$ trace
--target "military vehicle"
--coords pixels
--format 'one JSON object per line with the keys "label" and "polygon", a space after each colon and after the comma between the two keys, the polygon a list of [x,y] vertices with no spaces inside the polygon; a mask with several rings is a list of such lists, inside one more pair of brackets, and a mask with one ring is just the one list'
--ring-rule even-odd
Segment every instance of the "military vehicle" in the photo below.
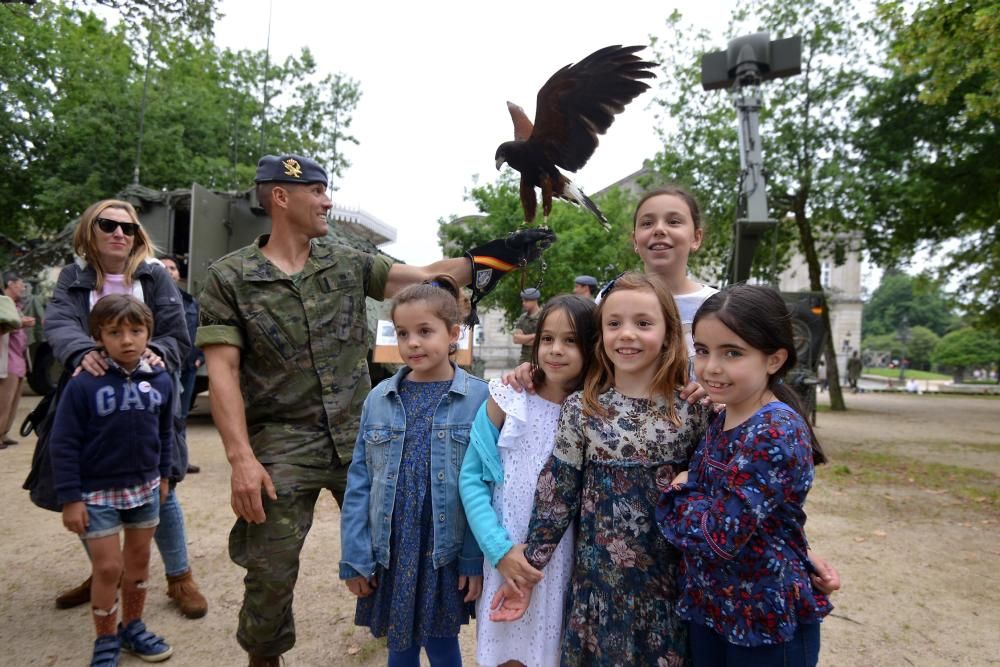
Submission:
{"label": "military vehicle", "polygon": [[[195,183],[189,188],[174,190],[156,190],[137,185],[128,186],[115,197],[130,202],[138,211],[141,221],[160,253],[177,256],[184,279],[182,287],[196,296],[204,286],[208,267],[218,258],[249,243],[270,230],[270,219],[257,202],[254,189],[235,192],[214,191]],[[72,220],[53,240],[19,245],[11,268],[36,285],[47,281],[47,274],[73,261],[72,238],[78,220]],[[338,242],[371,253],[382,253],[375,244],[395,240],[395,231],[364,212],[335,207],[330,214],[328,235]],[[28,378],[29,387],[37,393],[45,394],[55,388],[62,368],[55,360],[39,324],[33,334],[31,345],[32,370]],[[368,299],[369,332],[373,332],[377,319],[385,317],[385,304]],[[379,379],[392,369],[373,367],[373,379]],[[208,385],[203,372],[195,391],[203,391]]]}

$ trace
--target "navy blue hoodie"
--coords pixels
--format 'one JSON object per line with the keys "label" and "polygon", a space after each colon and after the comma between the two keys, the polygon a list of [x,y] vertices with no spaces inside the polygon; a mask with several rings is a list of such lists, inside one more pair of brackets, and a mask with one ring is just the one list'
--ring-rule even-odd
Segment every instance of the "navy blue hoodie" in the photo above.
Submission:
{"label": "navy blue hoodie", "polygon": [[173,423],[171,411],[173,386],[170,376],[162,368],[152,368],[144,361],[130,374],[109,360],[109,370],[100,378],[83,371],[68,382],[59,400],[51,434],[50,449],[57,500],[63,504],[82,500],[82,493],[136,486],[157,478],[168,478],[173,444]]}

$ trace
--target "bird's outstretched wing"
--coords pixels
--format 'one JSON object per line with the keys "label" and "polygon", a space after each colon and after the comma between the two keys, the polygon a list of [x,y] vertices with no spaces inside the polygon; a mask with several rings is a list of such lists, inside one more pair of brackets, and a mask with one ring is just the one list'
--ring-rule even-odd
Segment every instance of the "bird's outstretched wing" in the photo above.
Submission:
{"label": "bird's outstretched wing", "polygon": [[[575,64],[565,66],[552,75],[538,92],[534,126],[529,142],[540,146],[555,165],[571,171],[576,171],[584,166],[598,145],[598,135],[605,133],[614,120],[614,116],[623,111],[626,105],[650,86],[641,80],[654,78],[655,74],[648,69],[656,64],[642,60],[634,54],[646,47],[616,45],[602,48]],[[510,110],[517,127],[517,119]]]}
{"label": "bird's outstretched wing", "polygon": [[526,114],[523,108],[513,102],[507,101],[507,106],[514,125],[515,135],[515,140],[520,141],[527,141],[530,137],[533,130],[533,126],[531,121]]}

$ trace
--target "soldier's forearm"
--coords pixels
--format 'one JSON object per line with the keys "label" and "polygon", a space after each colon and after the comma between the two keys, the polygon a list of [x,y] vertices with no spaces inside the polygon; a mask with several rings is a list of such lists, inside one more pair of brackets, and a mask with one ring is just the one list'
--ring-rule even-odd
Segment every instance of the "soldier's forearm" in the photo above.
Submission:
{"label": "soldier's forearm", "polygon": [[245,404],[240,390],[239,375],[239,351],[235,349],[235,356],[229,346],[209,346],[204,349],[208,370],[210,403],[213,420],[221,437],[228,461],[232,464],[254,456],[250,447],[245,415]]}

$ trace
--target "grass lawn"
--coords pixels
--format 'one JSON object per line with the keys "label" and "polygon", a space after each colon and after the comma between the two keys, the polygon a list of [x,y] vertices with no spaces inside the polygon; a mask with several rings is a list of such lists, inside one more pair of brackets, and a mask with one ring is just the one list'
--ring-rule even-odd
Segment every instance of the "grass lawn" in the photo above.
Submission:
{"label": "grass lawn", "polygon": [[[951,380],[953,376],[938,373],[907,369],[905,373],[905,378],[910,378],[926,380]],[[863,374],[873,375],[895,379],[899,377],[899,369],[881,368],[865,368]]]}

